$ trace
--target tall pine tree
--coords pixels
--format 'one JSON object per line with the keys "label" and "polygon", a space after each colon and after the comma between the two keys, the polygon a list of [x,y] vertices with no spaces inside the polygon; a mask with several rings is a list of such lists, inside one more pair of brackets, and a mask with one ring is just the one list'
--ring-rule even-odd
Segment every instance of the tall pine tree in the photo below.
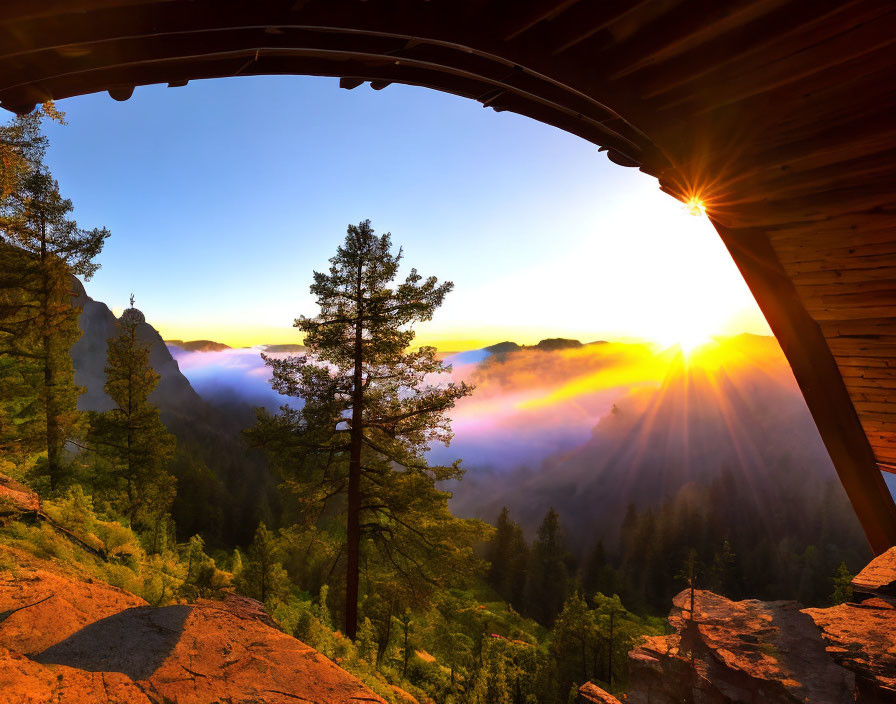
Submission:
{"label": "tall pine tree", "polygon": [[533,545],[530,558],[527,604],[528,615],[544,625],[549,627],[560,612],[569,592],[569,557],[557,512],[551,507],[538,530],[537,539]]}
{"label": "tall pine tree", "polygon": [[528,548],[520,526],[509,518],[508,508],[503,507],[498,519],[495,533],[486,550],[486,559],[490,564],[487,576],[490,584],[501,597],[517,609],[522,609],[524,605],[525,589],[527,574]]}
{"label": "tall pine tree", "polygon": [[[29,410],[21,421],[25,439],[23,450],[39,448],[47,453],[40,471],[48,480],[50,491],[57,491],[64,482],[67,472],[64,459],[64,447],[67,440],[79,432],[79,415],[75,404],[80,391],[74,384],[70,348],[80,335],[77,322],[80,309],[73,305],[73,274],[89,279],[99,266],[94,261],[110,232],[104,229],[83,230],[71,219],[72,203],[60,195],[58,185],[42,162],[47,141],[39,134],[39,117],[29,116],[20,120],[4,134],[9,141],[6,148],[18,155],[15,177],[4,183],[3,197],[0,203],[0,356],[5,357],[5,373],[18,366],[11,376],[21,381],[39,366],[41,375],[32,394],[43,420],[39,431]],[[14,407],[13,415],[21,415],[24,408],[34,409],[35,403],[4,397],[4,407]]]}
{"label": "tall pine tree", "polygon": [[425,588],[444,578],[447,570],[475,565],[470,544],[486,535],[482,524],[453,518],[447,508],[448,493],[437,490],[435,482],[463,476],[459,464],[431,467],[423,457],[431,442],[448,443],[452,436],[447,413],[459,398],[472,392],[468,385],[451,383],[435,384],[428,381],[447,370],[430,346],[408,350],[414,338],[413,324],[430,319],[454,285],[423,278],[413,268],[403,282],[393,285],[403,254],[392,254],[390,234],[376,236],[368,220],[351,226],[327,273],[315,272],[311,291],[321,309],[315,318],[301,317],[295,321],[310,351],[305,356],[280,359],[265,357],[273,372],[273,387],[282,394],[304,399],[302,410],[286,408],[277,416],[262,414],[252,436],[256,443],[268,446],[280,467],[286,467],[292,488],[307,509],[321,514],[328,501],[341,501],[345,514],[345,634],[354,639],[357,633],[359,591],[362,561],[362,544],[377,551],[377,560],[366,563]]}
{"label": "tall pine tree", "polygon": [[105,412],[90,414],[89,444],[108,465],[109,477],[117,495],[116,508],[130,519],[132,524],[145,529],[156,529],[169,509],[175,493],[174,479],[166,470],[176,448],[176,441],[161,422],[158,408],[150,402],[149,397],[161,378],[150,366],[150,346],[138,338],[138,328],[144,321],[143,314],[133,307],[133,295],[130,308],[124,311],[119,321],[119,335],[108,340],[105,390],[116,406]]}

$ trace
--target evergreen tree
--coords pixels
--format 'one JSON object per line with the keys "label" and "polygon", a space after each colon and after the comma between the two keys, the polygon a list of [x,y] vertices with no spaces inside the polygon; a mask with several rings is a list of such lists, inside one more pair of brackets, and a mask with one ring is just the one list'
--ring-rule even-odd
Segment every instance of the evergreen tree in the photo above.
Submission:
{"label": "evergreen tree", "polygon": [[240,572],[235,581],[237,588],[243,593],[262,602],[266,602],[270,599],[283,599],[289,591],[289,580],[280,560],[281,553],[275,536],[263,523],[259,523],[253,542],[248,550]]}
{"label": "evergreen tree", "polygon": [[[77,323],[80,310],[73,305],[73,274],[89,279],[99,266],[94,261],[109,234],[105,229],[83,230],[71,217],[72,203],[60,195],[58,185],[42,162],[47,141],[39,134],[39,116],[28,116],[0,136],[17,156],[14,178],[3,185],[3,197],[0,201],[0,353],[6,360],[0,373],[13,380],[13,386],[2,399],[7,423],[16,423],[9,417],[18,418],[25,434],[18,450],[26,452],[39,448],[47,454],[38,472],[47,477],[50,491],[58,491],[65,478],[64,447],[67,440],[79,433],[79,415],[75,404],[80,391],[73,383],[73,372],[69,350],[80,335]],[[36,382],[30,400],[11,395],[20,392],[25,378]],[[33,423],[35,407],[40,409],[42,428]],[[38,367],[41,373],[38,379],[34,373]]]}
{"label": "evergreen tree", "polygon": [[48,118],[65,125],[64,114],[56,109],[52,101],[48,101],[39,108],[26,115],[19,116],[6,125],[0,126],[0,201],[3,201],[19,189],[21,179],[42,160],[47,146],[47,140],[41,131],[42,118]]}
{"label": "evergreen tree", "polygon": [[124,311],[118,323],[119,334],[108,341],[105,391],[116,405],[112,410],[90,414],[89,444],[108,464],[110,482],[117,495],[116,508],[136,525],[149,529],[157,526],[169,509],[175,493],[174,479],[166,470],[175,450],[176,441],[161,422],[158,408],[150,402],[149,397],[161,378],[150,366],[149,345],[138,338],[138,328],[144,321],[142,313],[133,307],[133,295],[130,308]]}
{"label": "evergreen tree", "polygon": [[257,444],[264,445],[287,476],[287,483],[305,510],[319,516],[336,503],[345,514],[345,635],[356,637],[363,548],[376,551],[376,560],[367,560],[368,568],[383,569],[420,590],[435,586],[451,572],[468,570],[477,563],[472,557],[472,543],[486,536],[482,523],[453,519],[447,507],[448,493],[437,490],[436,482],[463,476],[458,462],[448,466],[430,466],[423,456],[432,442],[448,443],[452,436],[447,413],[459,398],[472,392],[468,386],[451,382],[435,385],[428,380],[447,370],[430,346],[408,351],[414,337],[413,324],[430,319],[452,287],[451,282],[439,284],[434,276],[424,280],[413,268],[403,283],[393,285],[403,254],[392,254],[390,234],[375,236],[368,220],[349,227],[343,247],[339,247],[327,273],[315,272],[311,291],[321,309],[316,318],[300,317],[294,325],[302,331],[309,352],[306,356],[283,359],[265,358],[273,372],[273,386],[279,393],[304,399],[301,411],[285,407],[277,417],[262,413],[251,436]]}
{"label": "evergreen tree", "polygon": [[568,555],[557,512],[551,507],[538,530],[538,536],[533,546],[531,554],[527,600],[528,604],[527,609],[529,615],[543,625],[550,626],[562,608],[569,590]]}
{"label": "evergreen tree", "polygon": [[709,589],[714,592],[728,597],[732,597],[732,590],[736,588],[734,576],[734,571],[736,564],[736,557],[728,540],[724,540],[721,547],[715,552],[712,565],[709,569],[707,576]]}
{"label": "evergreen tree", "polygon": [[581,595],[575,592],[564,604],[555,621],[552,631],[552,651],[556,658],[563,688],[567,681],[579,685],[598,675],[592,670],[595,659],[594,654],[597,636],[594,615]]}
{"label": "evergreen tree", "polygon": [[585,562],[582,578],[583,587],[586,595],[593,595],[599,593],[607,595],[616,592],[617,583],[615,572],[607,560],[603,540],[598,540]]}
{"label": "evergreen tree", "polygon": [[507,508],[503,507],[498,519],[495,533],[486,550],[486,559],[490,564],[487,576],[489,583],[504,600],[518,608],[522,608],[524,604],[528,550],[521,528],[518,524],[510,520]]}
{"label": "evergreen tree", "polygon": [[851,600],[853,595],[852,581],[853,577],[845,562],[841,562],[832,579],[834,590],[829,599],[831,605],[837,605]]}

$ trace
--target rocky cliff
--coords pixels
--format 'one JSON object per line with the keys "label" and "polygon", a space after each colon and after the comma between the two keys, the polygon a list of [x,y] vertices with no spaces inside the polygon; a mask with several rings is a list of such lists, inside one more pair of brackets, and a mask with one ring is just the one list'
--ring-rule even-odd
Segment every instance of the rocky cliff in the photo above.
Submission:
{"label": "rocky cliff", "polygon": [[[871,562],[853,581],[854,601],[827,608],[804,608],[794,601],[765,602],[754,600],[735,602],[704,590],[684,590],[675,599],[669,622],[674,631],[671,635],[646,637],[640,646],[629,653],[630,685],[626,700],[630,704],[787,704],[806,703],[831,704],[896,702],[896,547]],[[614,701],[599,697],[607,694],[590,683],[579,690],[579,703]]]}
{"label": "rocky cliff", "polygon": [[[89,297],[80,281],[74,279],[76,292],[75,305],[83,307],[78,324],[84,333],[72,348],[71,354],[75,370],[75,383],[85,388],[86,392],[79,399],[78,406],[83,410],[103,411],[112,408],[113,403],[104,390],[107,340],[118,334],[117,319],[108,306]],[[183,375],[158,332],[143,319],[137,330],[138,338],[150,346],[150,362],[153,368],[160,376],[159,385],[150,397],[164,412],[171,412],[175,409],[200,409],[203,405],[202,400]]]}

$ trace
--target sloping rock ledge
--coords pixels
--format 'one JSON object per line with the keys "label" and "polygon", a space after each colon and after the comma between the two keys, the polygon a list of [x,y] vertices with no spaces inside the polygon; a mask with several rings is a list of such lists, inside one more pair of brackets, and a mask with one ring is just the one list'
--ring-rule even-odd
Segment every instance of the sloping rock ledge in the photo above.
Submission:
{"label": "sloping rock ledge", "polygon": [[354,677],[310,647],[274,628],[261,603],[231,595],[220,601],[201,600],[194,604],[152,607],[138,597],[95,580],[83,579],[64,573],[60,567],[0,545],[0,550],[19,565],[12,571],[0,572],[0,698],[4,704],[210,704],[217,701],[232,704],[356,704],[385,702]]}

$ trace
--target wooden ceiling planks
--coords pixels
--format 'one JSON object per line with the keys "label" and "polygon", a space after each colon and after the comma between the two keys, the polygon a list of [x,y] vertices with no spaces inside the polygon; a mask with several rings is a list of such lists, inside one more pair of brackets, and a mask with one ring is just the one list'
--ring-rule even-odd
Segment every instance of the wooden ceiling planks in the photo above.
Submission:
{"label": "wooden ceiling planks", "polygon": [[701,0],[522,0],[514,4],[484,0],[269,0],[253,3],[221,3],[210,0],[54,0],[40,4],[21,0],[0,5],[0,106],[27,111],[33,103],[101,90],[124,99],[134,86],[236,75],[291,73],[339,77],[347,89],[366,83],[379,90],[394,82],[421,85],[469,97],[497,110],[511,110],[559,127],[606,148],[613,162],[637,167],[658,178],[661,189],[683,200],[699,195],[777,335],[873,548],[879,552],[896,543],[896,510],[878,471],[896,469],[896,312],[896,11],[890,0],[734,0],[728,4]]}

